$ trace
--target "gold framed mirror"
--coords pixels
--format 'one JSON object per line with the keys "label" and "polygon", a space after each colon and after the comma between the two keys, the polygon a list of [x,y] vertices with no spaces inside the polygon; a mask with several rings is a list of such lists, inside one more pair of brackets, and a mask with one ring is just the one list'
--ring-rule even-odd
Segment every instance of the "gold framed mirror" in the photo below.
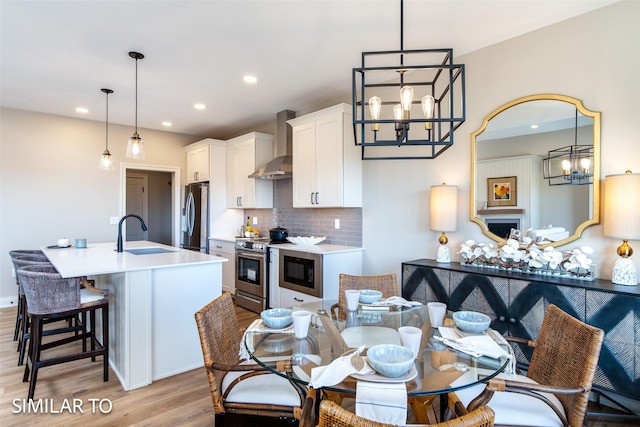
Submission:
{"label": "gold framed mirror", "polygon": [[[484,118],[481,127],[471,134],[470,220],[480,226],[484,235],[499,243],[505,243],[512,229],[519,230],[519,234],[529,236],[539,246],[561,246],[578,239],[586,228],[600,222],[600,113],[586,109],[580,100],[566,95],[550,94],[537,94],[516,99],[499,107]],[[582,182],[572,179],[553,181],[547,178],[542,166],[559,160],[550,155],[560,148],[571,148],[575,146],[586,147],[592,155],[587,163],[588,179]]]}

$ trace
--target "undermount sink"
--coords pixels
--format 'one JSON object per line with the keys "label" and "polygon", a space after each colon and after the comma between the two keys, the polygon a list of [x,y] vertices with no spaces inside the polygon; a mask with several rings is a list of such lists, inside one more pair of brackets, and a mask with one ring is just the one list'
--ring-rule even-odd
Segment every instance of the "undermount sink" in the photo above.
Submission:
{"label": "undermount sink", "polygon": [[177,252],[174,250],[172,250],[161,247],[148,247],[144,248],[139,248],[125,249],[124,251],[135,255],[156,254],[168,253],[173,252]]}

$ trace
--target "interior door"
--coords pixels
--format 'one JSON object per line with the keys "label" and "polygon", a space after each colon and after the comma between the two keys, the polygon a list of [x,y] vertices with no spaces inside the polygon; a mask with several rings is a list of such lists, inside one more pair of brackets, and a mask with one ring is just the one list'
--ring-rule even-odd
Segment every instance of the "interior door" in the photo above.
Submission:
{"label": "interior door", "polygon": [[[144,174],[127,174],[126,183],[126,214],[134,214],[140,216],[144,220],[146,224],[149,224],[148,217],[148,176]],[[143,231],[139,224],[131,224],[131,226],[126,226],[126,241],[148,240],[148,231]]]}

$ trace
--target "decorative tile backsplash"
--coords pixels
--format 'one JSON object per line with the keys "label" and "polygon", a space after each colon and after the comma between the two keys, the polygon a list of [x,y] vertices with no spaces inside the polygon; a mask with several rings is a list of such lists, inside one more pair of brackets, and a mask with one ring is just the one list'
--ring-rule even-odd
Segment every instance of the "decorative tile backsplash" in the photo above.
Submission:
{"label": "decorative tile backsplash", "polygon": [[[289,236],[326,236],[325,243],[362,247],[362,208],[293,208],[292,195],[292,179],[274,180],[274,209],[246,209],[244,214],[253,220],[253,216],[258,218],[257,228],[261,229],[261,234],[268,237],[268,230],[279,226],[287,229]],[[340,220],[340,229],[335,229],[335,219]]]}

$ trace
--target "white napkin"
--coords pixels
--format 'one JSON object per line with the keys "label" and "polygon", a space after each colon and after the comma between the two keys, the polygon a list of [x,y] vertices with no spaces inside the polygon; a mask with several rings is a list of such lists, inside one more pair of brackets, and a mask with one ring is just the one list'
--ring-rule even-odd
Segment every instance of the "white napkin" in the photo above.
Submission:
{"label": "white napkin", "polygon": [[397,425],[405,425],[407,421],[407,392],[405,382],[395,383],[377,383],[366,381],[358,381],[356,392],[356,415],[375,421]]}
{"label": "white napkin", "polygon": [[375,302],[369,305],[374,306],[388,306],[392,305],[406,307],[420,306],[423,303],[416,301],[409,301],[402,297],[398,296],[393,296],[380,300],[382,301]]}
{"label": "white napkin", "polygon": [[322,387],[335,385],[341,382],[348,376],[355,373],[366,375],[375,372],[364,358],[364,365],[362,369],[358,370],[351,364],[351,359],[354,353],[351,352],[346,355],[340,357],[331,362],[329,365],[316,367],[311,369],[311,381],[308,386],[318,389]]}
{"label": "white napkin", "polygon": [[460,337],[455,330],[455,328],[443,327],[438,328],[441,336],[440,340],[446,345],[464,353],[474,357],[487,356],[496,359],[503,357],[511,357],[510,353],[499,346],[489,334],[475,335],[471,335]]}
{"label": "white napkin", "polygon": [[[270,328],[265,325],[262,319],[255,319],[250,325],[244,333],[240,344],[239,355],[241,360],[250,360],[250,351],[252,354],[254,349],[252,347],[249,351],[245,346],[245,342],[248,333],[260,332],[263,333],[294,333],[294,329],[292,324],[285,328],[280,330],[275,330]],[[246,344],[252,345],[251,341]]]}

